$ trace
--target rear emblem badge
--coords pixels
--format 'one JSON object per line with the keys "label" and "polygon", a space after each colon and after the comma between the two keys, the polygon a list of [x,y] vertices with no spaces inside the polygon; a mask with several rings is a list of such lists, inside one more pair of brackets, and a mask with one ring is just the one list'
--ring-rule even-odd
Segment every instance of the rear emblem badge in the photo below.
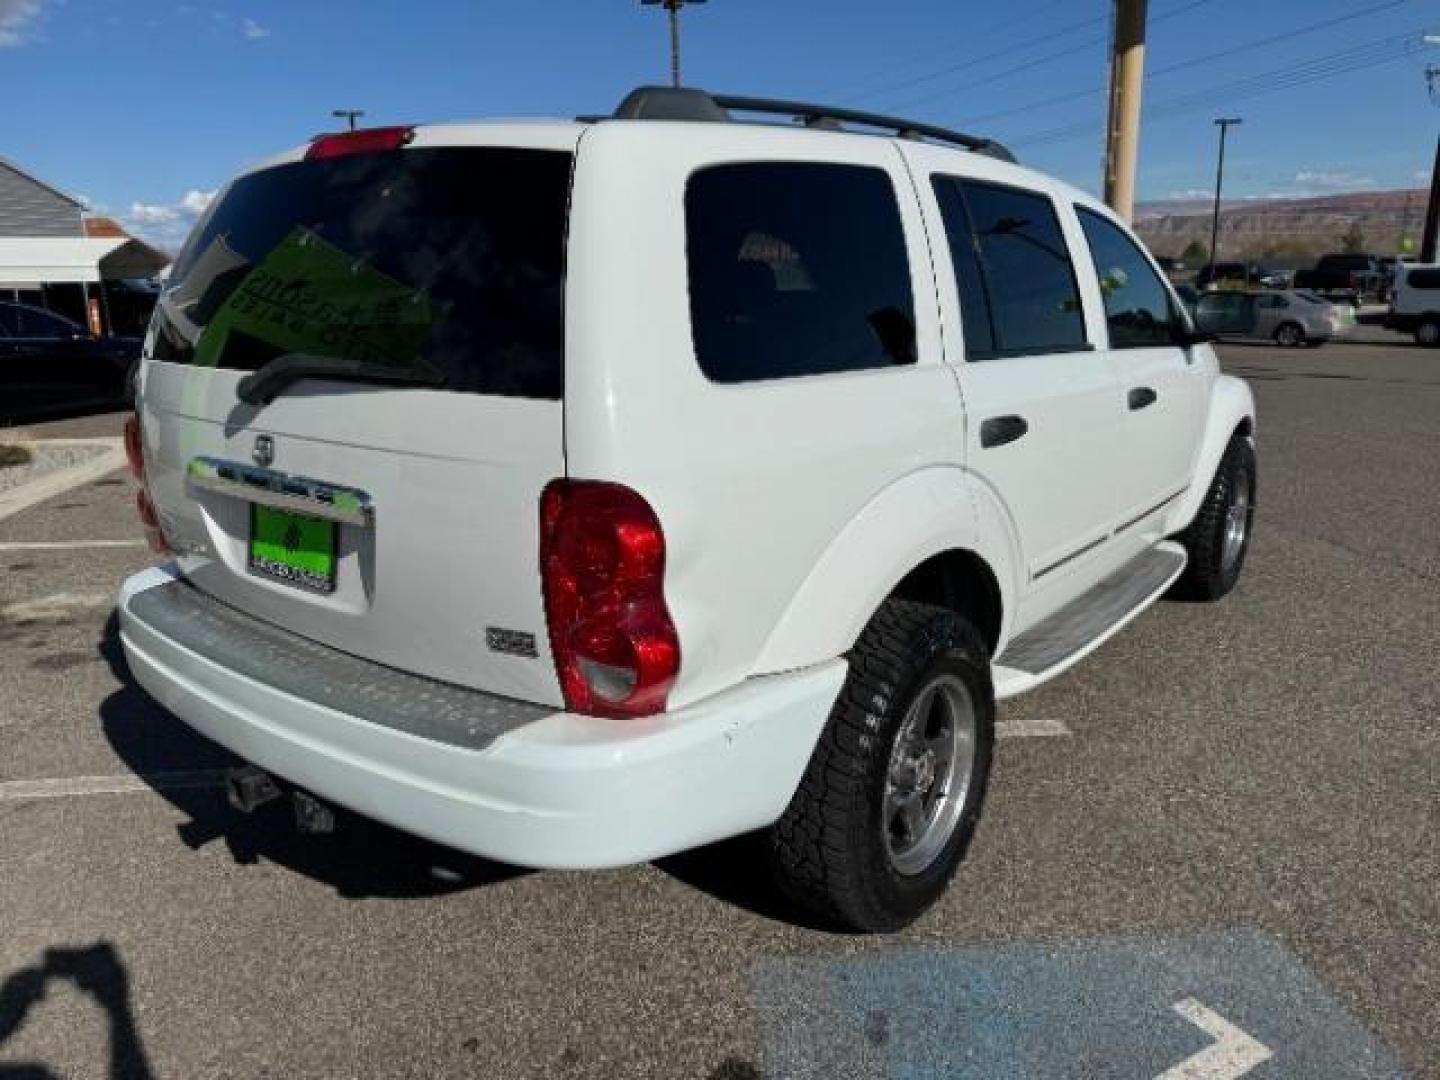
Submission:
{"label": "rear emblem badge", "polygon": [[264,433],[256,437],[252,452],[252,458],[256,465],[262,467],[269,467],[273,462],[275,457],[273,437]]}
{"label": "rear emblem badge", "polygon": [[528,658],[536,658],[538,653],[534,634],[499,627],[486,627],[486,644],[491,651],[503,654]]}

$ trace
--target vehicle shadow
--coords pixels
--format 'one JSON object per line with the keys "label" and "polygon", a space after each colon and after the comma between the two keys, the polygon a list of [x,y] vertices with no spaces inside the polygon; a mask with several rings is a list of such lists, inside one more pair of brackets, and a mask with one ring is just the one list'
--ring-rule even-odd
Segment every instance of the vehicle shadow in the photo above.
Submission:
{"label": "vehicle shadow", "polygon": [[248,815],[231,808],[216,778],[205,774],[238,763],[230,752],[202,736],[154,702],[135,681],[126,664],[119,640],[118,617],[112,612],[97,648],[122,686],[99,705],[102,732],[119,758],[189,819],[176,828],[180,841],[193,850],[221,842],[237,863],[247,865],[266,860],[325,884],[345,898],[421,898],[496,884],[526,874],[526,870],[458,852],[337,808],[335,832],[327,835],[305,834],[295,828],[290,800],[281,798]]}
{"label": "vehicle shadow", "polygon": [[[47,949],[39,963],[14,972],[0,984],[0,1048],[18,1031],[55,982],[68,982],[91,997],[105,1013],[109,1032],[108,1076],[113,1080],[147,1080],[154,1076],[133,1017],[127,971],[112,943],[101,941],[89,947]],[[50,1080],[60,1075],[40,1063],[0,1063],[0,1080]]]}

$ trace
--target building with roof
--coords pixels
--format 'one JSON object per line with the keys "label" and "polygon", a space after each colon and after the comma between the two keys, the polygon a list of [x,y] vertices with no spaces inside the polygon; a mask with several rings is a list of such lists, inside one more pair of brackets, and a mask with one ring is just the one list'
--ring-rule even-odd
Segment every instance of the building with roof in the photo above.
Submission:
{"label": "building with roof", "polygon": [[92,333],[136,333],[136,288],[134,282],[155,278],[170,261],[169,256],[127,234],[112,218],[87,218],[84,203],[0,156],[0,296],[48,308],[90,327]]}

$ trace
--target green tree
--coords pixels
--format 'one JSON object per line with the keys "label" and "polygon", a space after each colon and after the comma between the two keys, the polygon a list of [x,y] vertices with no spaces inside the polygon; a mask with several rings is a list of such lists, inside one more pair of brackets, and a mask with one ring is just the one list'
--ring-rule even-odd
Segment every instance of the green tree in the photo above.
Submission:
{"label": "green tree", "polygon": [[1342,251],[1349,253],[1359,253],[1365,251],[1366,239],[1358,221],[1352,221],[1345,233],[1339,238]]}
{"label": "green tree", "polygon": [[1207,247],[1198,240],[1192,240],[1185,247],[1181,253],[1181,260],[1188,265],[1199,265],[1207,261]]}

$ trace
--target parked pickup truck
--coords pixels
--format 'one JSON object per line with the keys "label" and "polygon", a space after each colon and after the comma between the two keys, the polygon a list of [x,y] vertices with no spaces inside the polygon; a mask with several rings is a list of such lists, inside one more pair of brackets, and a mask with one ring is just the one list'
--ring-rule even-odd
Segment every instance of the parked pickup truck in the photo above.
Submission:
{"label": "parked pickup truck", "polygon": [[1330,300],[1342,300],[1357,305],[1364,296],[1380,294],[1386,280],[1386,275],[1378,259],[1373,254],[1325,254],[1318,259],[1313,269],[1298,271],[1293,280],[1293,288],[1316,293]]}

